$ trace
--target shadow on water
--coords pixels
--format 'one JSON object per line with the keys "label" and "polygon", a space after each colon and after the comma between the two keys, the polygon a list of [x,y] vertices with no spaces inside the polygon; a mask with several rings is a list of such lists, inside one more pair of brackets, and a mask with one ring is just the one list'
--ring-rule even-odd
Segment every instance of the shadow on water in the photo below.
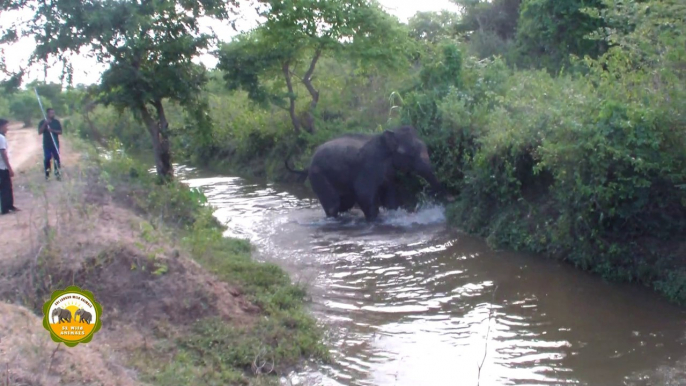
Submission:
{"label": "shadow on water", "polygon": [[215,216],[228,225],[227,236],[247,238],[257,246],[259,259],[276,262],[290,272],[293,278],[310,286],[313,313],[331,329],[329,339],[337,364],[293,375],[291,381],[302,384],[349,385],[477,385],[478,365],[483,361],[480,385],[665,385],[655,380],[668,373],[674,385],[686,385],[679,363],[686,355],[686,313],[641,287],[609,283],[560,263],[536,256],[492,250],[481,240],[447,228],[442,206],[426,206],[413,211],[383,212],[379,223],[367,224],[358,209],[335,220],[325,219],[318,202],[306,186],[285,186],[227,176],[207,176],[191,168],[178,167],[178,172],[189,186],[201,188],[216,209]]}

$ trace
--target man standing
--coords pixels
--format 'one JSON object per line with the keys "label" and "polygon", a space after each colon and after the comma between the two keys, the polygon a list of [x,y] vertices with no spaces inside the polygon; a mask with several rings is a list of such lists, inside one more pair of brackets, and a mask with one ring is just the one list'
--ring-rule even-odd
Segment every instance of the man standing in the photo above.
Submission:
{"label": "man standing", "polygon": [[9,161],[9,153],[8,144],[5,136],[8,130],[9,122],[4,119],[0,119],[0,214],[4,215],[13,212],[20,210],[14,206],[12,184],[11,178],[15,177]]}
{"label": "man standing", "polygon": [[39,124],[39,135],[42,134],[43,136],[44,163],[45,175],[47,181],[49,178],[51,167],[50,159],[54,157],[55,175],[58,180],[60,179],[60,168],[61,166],[59,152],[59,135],[62,134],[62,127],[60,121],[54,118],[56,114],[52,108],[47,108],[47,121],[41,120]]}

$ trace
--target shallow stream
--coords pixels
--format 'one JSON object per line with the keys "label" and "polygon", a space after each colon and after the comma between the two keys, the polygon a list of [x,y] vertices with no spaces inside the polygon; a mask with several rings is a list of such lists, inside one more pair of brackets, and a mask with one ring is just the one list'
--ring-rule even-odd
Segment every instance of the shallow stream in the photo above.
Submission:
{"label": "shallow stream", "polygon": [[336,365],[289,376],[291,384],[352,385],[555,385],[662,385],[670,378],[673,385],[686,385],[684,362],[686,355],[686,312],[638,286],[613,284],[559,262],[532,255],[491,250],[483,240],[447,228],[443,207],[426,207],[413,211],[382,212],[380,224],[366,224],[359,209],[337,220],[328,220],[311,191],[305,185],[277,185],[230,176],[219,176],[180,166],[176,171],[189,186],[201,188],[216,209],[215,216],[229,227],[225,235],[249,239],[257,248],[257,258],[278,263],[298,281],[308,284],[313,313],[327,325]]}

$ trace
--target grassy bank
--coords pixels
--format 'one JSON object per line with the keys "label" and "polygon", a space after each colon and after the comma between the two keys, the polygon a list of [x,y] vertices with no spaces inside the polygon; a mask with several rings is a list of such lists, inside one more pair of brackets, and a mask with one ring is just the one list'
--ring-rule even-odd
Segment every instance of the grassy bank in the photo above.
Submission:
{"label": "grassy bank", "polygon": [[[144,165],[138,164],[114,146],[106,153],[84,142],[77,147],[82,159],[78,166],[72,165],[65,169],[65,179],[57,185],[44,184],[37,173],[18,183],[29,187],[36,204],[28,221],[36,230],[31,243],[13,259],[4,259],[0,293],[8,303],[18,303],[39,314],[44,300],[56,289],[75,284],[92,291],[104,308],[103,329],[93,341],[78,350],[112,350],[87,354],[104,360],[102,366],[123,369],[123,374],[115,375],[94,365],[91,381],[113,384],[107,377],[126,379],[121,384],[187,385],[192,384],[219,385],[278,384],[278,377],[309,360],[328,360],[328,352],[322,341],[323,331],[305,309],[305,287],[291,283],[287,274],[276,265],[257,262],[251,258],[251,246],[247,241],[222,237],[223,226],[215,220],[201,193],[177,182],[160,186]],[[68,371],[69,360],[57,359],[62,365],[30,375],[33,363],[25,365],[23,380],[32,384],[87,382]],[[37,352],[24,358],[28,362],[42,360]],[[73,145],[77,139],[66,137],[67,143]]]}
{"label": "grassy bank", "polygon": [[[304,299],[306,295],[304,286],[291,283],[289,276],[275,264],[257,262],[251,258],[251,248],[248,241],[222,237],[223,226],[218,224],[200,191],[192,190],[180,183],[162,186],[154,184],[154,176],[147,173],[146,167],[115,151],[112,159],[101,163],[101,172],[107,173],[105,179],[115,196],[163,224],[177,228],[171,230],[175,237],[180,237],[182,246],[195,261],[221,281],[235,286],[242,295],[259,309],[259,315],[251,326],[227,323],[219,317],[208,317],[194,323],[188,334],[176,337],[160,331],[160,338],[167,341],[167,347],[152,353],[141,353],[154,383],[163,385],[201,383],[218,385],[245,381],[245,374],[282,374],[305,359],[327,359],[327,351],[322,342],[322,331],[305,309]],[[173,355],[173,361],[156,367],[160,355]]]}

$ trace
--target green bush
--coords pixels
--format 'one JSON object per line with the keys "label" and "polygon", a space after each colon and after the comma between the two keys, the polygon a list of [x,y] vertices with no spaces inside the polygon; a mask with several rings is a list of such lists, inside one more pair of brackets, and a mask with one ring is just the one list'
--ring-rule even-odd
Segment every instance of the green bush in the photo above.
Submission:
{"label": "green bush", "polygon": [[[439,178],[452,190],[460,192],[459,200],[448,209],[451,221],[467,230],[484,236],[494,246],[539,252],[567,259],[581,268],[591,270],[613,280],[637,281],[652,286],[680,303],[686,301],[680,286],[683,264],[666,254],[645,247],[651,239],[676,240],[686,231],[686,155],[683,151],[686,137],[679,111],[683,111],[684,87],[677,72],[661,69],[657,72],[633,66],[623,50],[612,50],[598,61],[588,59],[574,65],[586,67],[585,76],[570,74],[555,77],[544,71],[511,71],[500,59],[484,60],[466,59],[455,77],[441,82],[448,90],[423,81],[406,96],[403,105],[404,120],[418,127],[429,146]],[[656,83],[656,74],[673,82]],[[447,66],[447,57],[443,55],[440,66]],[[435,72],[436,66],[424,68]]]}
{"label": "green bush", "polygon": [[27,91],[12,95],[10,100],[9,111],[12,117],[23,122],[25,127],[28,127],[39,122],[34,122],[35,119],[40,119],[42,116],[36,97]]}
{"label": "green bush", "polygon": [[6,98],[0,96],[0,117],[7,119],[10,117],[10,101]]}

